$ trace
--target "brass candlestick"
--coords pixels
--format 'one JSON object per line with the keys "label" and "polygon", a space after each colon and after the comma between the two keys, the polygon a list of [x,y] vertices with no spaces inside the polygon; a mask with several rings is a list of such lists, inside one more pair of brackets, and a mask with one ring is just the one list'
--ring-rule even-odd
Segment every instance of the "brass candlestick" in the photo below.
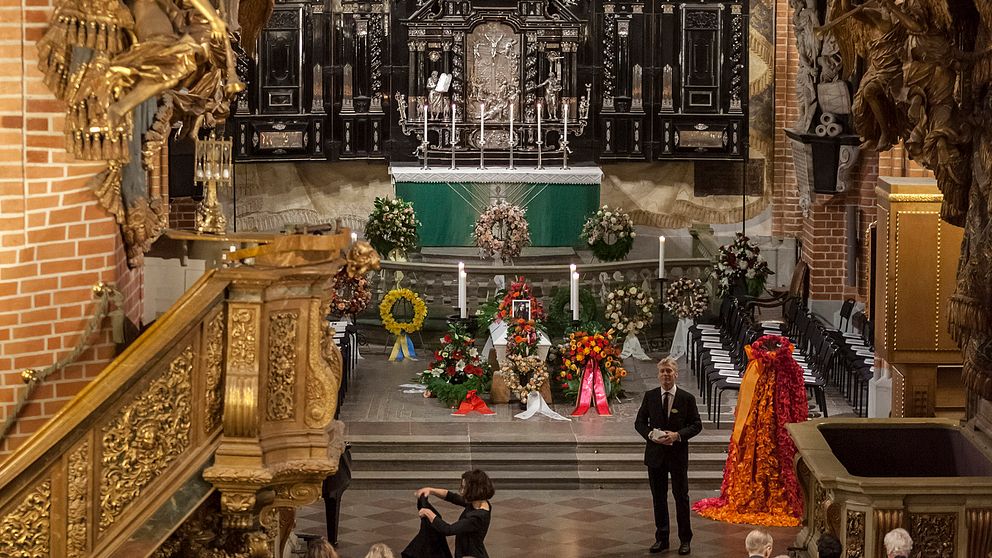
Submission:
{"label": "brass candlestick", "polygon": [[231,188],[233,171],[232,140],[223,138],[218,139],[212,130],[209,139],[196,141],[195,156],[194,179],[203,189],[204,196],[197,208],[195,219],[195,230],[200,233],[223,234],[227,233],[227,220],[218,199],[218,188]]}

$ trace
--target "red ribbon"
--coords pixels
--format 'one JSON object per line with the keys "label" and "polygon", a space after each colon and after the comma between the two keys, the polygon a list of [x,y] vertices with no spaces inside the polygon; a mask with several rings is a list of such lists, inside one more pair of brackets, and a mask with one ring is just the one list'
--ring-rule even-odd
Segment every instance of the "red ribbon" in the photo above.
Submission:
{"label": "red ribbon", "polygon": [[579,392],[579,396],[575,410],[571,414],[571,416],[581,416],[587,413],[591,406],[593,397],[595,397],[595,404],[597,412],[601,416],[611,416],[606,396],[605,385],[602,375],[599,369],[598,361],[593,359],[589,359],[584,370]]}
{"label": "red ribbon", "polygon": [[460,404],[458,410],[451,414],[456,415],[466,415],[471,412],[474,411],[484,415],[490,415],[495,414],[477,394],[477,390],[469,390],[466,395],[465,399]]}

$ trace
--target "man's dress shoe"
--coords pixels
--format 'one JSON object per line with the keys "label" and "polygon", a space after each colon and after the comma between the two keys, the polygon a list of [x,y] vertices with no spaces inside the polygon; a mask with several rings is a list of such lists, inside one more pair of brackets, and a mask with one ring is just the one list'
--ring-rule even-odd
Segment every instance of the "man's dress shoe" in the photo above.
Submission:
{"label": "man's dress shoe", "polygon": [[691,551],[690,548],[690,544],[688,543],[683,543],[679,545],[678,554],[681,555],[689,555]]}
{"label": "man's dress shoe", "polygon": [[649,550],[650,553],[658,553],[669,549],[669,543],[661,541],[658,541],[652,545]]}

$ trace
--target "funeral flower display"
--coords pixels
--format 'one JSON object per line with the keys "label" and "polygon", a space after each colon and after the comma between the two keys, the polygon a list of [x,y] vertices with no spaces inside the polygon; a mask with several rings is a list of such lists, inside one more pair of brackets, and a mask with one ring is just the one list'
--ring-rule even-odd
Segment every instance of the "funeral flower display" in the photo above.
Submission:
{"label": "funeral flower display", "polygon": [[449,329],[440,340],[442,346],[435,350],[427,367],[420,375],[419,382],[427,386],[427,392],[436,396],[447,406],[455,406],[462,401],[470,390],[482,391],[487,384],[490,376],[489,364],[482,361],[479,351],[475,346],[475,339],[467,333],[463,325],[457,323],[449,324]]}
{"label": "funeral flower display", "polygon": [[629,372],[623,368],[619,350],[613,329],[606,332],[576,331],[571,333],[564,344],[560,345],[558,349],[560,365],[556,375],[556,379],[566,398],[572,403],[576,400],[584,371],[591,363],[603,377],[606,390],[606,396],[619,398],[623,393],[622,382]]}
{"label": "funeral flower display", "polygon": [[719,259],[712,273],[717,283],[720,296],[725,296],[733,291],[736,284],[743,284],[746,288],[747,295],[758,296],[764,288],[766,279],[769,275],[773,274],[763,256],[761,256],[759,246],[742,233],[737,233],[732,243],[720,247]]}
{"label": "funeral flower display", "polygon": [[[396,336],[412,333],[420,330],[423,326],[427,313],[426,303],[415,293],[411,289],[403,288],[390,290],[383,299],[379,306],[380,316],[387,331]],[[401,299],[408,301],[412,306],[414,314],[410,322],[398,322],[392,314],[394,305]]]}
{"label": "funeral flower display", "polygon": [[394,251],[404,253],[412,251],[418,246],[419,240],[417,229],[421,224],[416,217],[412,204],[399,198],[393,199],[377,197],[374,201],[374,208],[368,219],[365,228],[365,237],[382,257],[387,257]]}
{"label": "funeral flower display", "polygon": [[523,404],[526,400],[528,394],[532,391],[539,391],[548,380],[549,376],[546,364],[543,359],[536,355],[539,339],[538,323],[534,320],[515,319],[510,321],[506,336],[506,359],[498,373],[503,378],[509,391],[517,396]]}
{"label": "funeral flower display", "polygon": [[530,319],[536,322],[544,320],[544,308],[540,301],[534,297],[531,287],[523,277],[517,277],[510,285],[498,306],[495,318],[505,322],[509,322],[512,315],[512,304],[514,300],[530,300]]}
{"label": "funeral flower display", "polygon": [[703,314],[709,306],[709,297],[706,289],[701,280],[683,277],[673,281],[666,289],[666,295],[664,304],[665,308],[681,319],[694,319]]}
{"label": "funeral flower display", "polygon": [[628,285],[609,292],[606,297],[605,317],[620,336],[624,337],[637,334],[651,323],[655,301],[652,296],[640,288],[632,285]]}
{"label": "funeral flower display", "polygon": [[335,276],[330,287],[330,299],[328,305],[329,315],[333,318],[339,318],[347,315],[354,316],[364,311],[373,298],[369,282],[365,275],[354,277],[348,274],[346,267],[342,267]]}
{"label": "funeral flower display", "polygon": [[525,217],[525,210],[518,206],[503,202],[498,202],[488,207],[479,217],[474,226],[472,235],[476,245],[480,250],[484,258],[492,257],[498,254],[502,261],[506,262],[515,257],[519,256],[523,248],[529,245],[531,241],[528,222]]}
{"label": "funeral flower display", "polygon": [[583,225],[580,237],[585,240],[595,256],[602,261],[616,261],[624,259],[632,248],[636,234],[632,218],[622,209],[618,208],[612,209],[605,205],[587,219]]}

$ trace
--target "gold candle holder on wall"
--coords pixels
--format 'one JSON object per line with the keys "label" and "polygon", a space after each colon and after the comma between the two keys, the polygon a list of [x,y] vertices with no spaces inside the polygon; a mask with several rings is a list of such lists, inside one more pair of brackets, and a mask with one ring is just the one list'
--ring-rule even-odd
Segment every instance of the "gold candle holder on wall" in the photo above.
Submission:
{"label": "gold candle holder on wall", "polygon": [[212,130],[209,140],[197,140],[195,152],[194,181],[203,188],[203,199],[198,205],[195,217],[195,231],[202,233],[223,234],[227,233],[227,220],[218,199],[218,189],[223,188],[228,189],[232,187],[233,165],[232,140],[224,138],[218,139]]}

